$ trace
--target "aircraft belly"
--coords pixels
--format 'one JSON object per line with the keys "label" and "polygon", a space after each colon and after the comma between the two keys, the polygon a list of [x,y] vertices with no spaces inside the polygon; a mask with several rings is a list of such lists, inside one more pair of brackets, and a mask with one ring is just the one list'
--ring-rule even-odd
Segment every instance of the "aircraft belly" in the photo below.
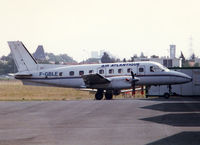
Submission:
{"label": "aircraft belly", "polygon": [[138,77],[141,79],[137,82],[135,83],[138,85],[166,85],[170,83],[170,77],[168,76],[160,76],[154,77],[149,76],[145,77]]}
{"label": "aircraft belly", "polygon": [[78,78],[79,79],[75,78],[77,79],[31,79],[23,80],[23,83],[28,85],[32,83],[35,84],[42,86],[49,86],[62,87],[77,88],[82,88],[80,87],[85,85],[84,84],[83,80]]}

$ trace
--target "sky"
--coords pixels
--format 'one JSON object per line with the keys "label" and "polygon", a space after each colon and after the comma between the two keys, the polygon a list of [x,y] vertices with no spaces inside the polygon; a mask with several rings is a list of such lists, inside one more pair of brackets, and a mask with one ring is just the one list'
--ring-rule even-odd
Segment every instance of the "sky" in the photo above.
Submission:
{"label": "sky", "polygon": [[148,56],[154,55],[167,56],[169,55],[169,44],[176,44],[176,51],[178,58],[181,50],[187,58],[193,53],[200,57],[200,0],[0,0],[0,56],[9,54],[10,50],[7,44],[7,41],[14,41],[18,40],[22,41],[29,51],[33,53],[36,49],[38,45],[43,45],[46,52],[51,52],[57,54],[66,53],[78,61],[80,61],[89,57],[91,51],[98,51],[103,49],[112,53],[115,57],[128,59],[135,54],[140,55],[141,52]]}

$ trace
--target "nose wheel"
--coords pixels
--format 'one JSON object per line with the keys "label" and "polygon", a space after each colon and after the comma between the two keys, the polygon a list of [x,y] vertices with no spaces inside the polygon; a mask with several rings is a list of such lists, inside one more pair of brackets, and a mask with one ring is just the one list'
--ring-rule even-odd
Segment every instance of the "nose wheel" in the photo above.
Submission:
{"label": "nose wheel", "polygon": [[168,99],[172,94],[172,89],[171,85],[168,85],[168,88],[169,92],[168,93],[164,93],[163,97],[164,95],[164,98]]}

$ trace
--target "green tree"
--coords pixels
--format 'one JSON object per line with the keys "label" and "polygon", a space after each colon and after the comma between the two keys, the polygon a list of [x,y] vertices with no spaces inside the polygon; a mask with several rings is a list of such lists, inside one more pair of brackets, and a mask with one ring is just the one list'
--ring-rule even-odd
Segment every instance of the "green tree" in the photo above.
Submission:
{"label": "green tree", "polygon": [[105,51],[101,59],[102,64],[103,63],[111,63],[115,62],[115,60],[111,58],[110,57]]}

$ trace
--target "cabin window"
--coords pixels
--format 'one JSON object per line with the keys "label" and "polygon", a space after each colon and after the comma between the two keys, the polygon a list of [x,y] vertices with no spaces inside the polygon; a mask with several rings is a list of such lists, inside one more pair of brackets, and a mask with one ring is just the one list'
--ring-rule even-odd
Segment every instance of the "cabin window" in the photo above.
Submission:
{"label": "cabin window", "polygon": [[118,69],[118,73],[122,73],[124,71],[122,69]]}
{"label": "cabin window", "polygon": [[139,68],[139,72],[144,72],[144,68]]}
{"label": "cabin window", "polygon": [[89,74],[93,74],[94,72],[94,70],[89,70]]}
{"label": "cabin window", "polygon": [[63,74],[63,72],[59,72],[59,76],[62,76]]}
{"label": "cabin window", "polygon": [[131,68],[128,68],[127,71],[127,73],[130,73],[131,72]]}
{"label": "cabin window", "polygon": [[102,68],[100,71],[99,69],[99,74],[104,74],[104,70]]}
{"label": "cabin window", "polygon": [[154,67],[152,66],[150,66],[150,72],[154,72]]}
{"label": "cabin window", "polygon": [[109,74],[113,74],[114,73],[114,69],[109,69]]}
{"label": "cabin window", "polygon": [[82,76],[80,75],[84,75],[84,71],[79,71],[79,75]]}
{"label": "cabin window", "polygon": [[69,74],[70,76],[74,76],[74,71],[70,71]]}

